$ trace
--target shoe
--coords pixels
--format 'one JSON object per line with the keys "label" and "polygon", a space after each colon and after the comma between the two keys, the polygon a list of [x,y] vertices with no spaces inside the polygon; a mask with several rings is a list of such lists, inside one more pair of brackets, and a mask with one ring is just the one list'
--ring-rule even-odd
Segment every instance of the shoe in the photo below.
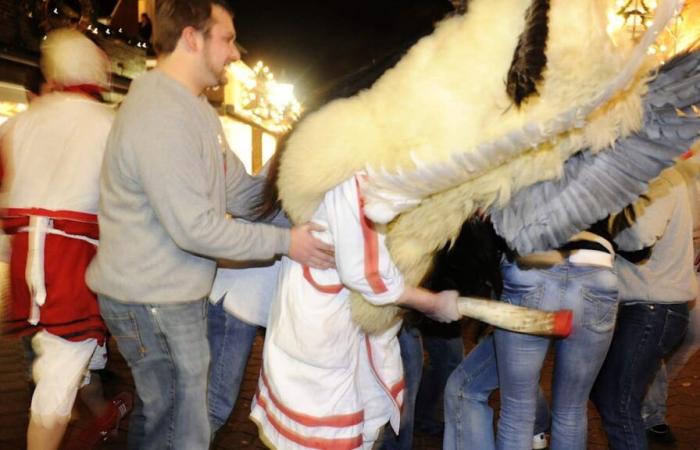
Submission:
{"label": "shoe", "polygon": [[117,435],[121,420],[124,419],[133,408],[133,397],[130,393],[122,392],[113,398],[110,403],[106,412],[93,420],[89,427],[84,430],[80,435],[79,439],[87,448],[91,448],[101,442],[105,442]]}
{"label": "shoe", "polygon": [[548,446],[548,439],[547,435],[543,432],[542,433],[536,434],[533,436],[532,447],[533,450],[537,450],[546,449]]}
{"label": "shoe", "polygon": [[654,442],[664,444],[671,444],[676,442],[676,438],[670,428],[667,424],[663,423],[646,429],[646,434],[648,439]]}

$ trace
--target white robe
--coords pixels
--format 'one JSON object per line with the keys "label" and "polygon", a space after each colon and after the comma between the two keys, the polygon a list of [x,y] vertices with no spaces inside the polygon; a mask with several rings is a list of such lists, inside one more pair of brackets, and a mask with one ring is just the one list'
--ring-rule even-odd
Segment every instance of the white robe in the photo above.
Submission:
{"label": "white robe", "polygon": [[336,269],[321,270],[311,269],[287,258],[283,260],[275,302],[272,308],[264,347],[263,366],[250,417],[258,424],[261,437],[268,445],[281,449],[302,448],[354,449],[371,447],[382,427],[388,422],[398,431],[404,384],[397,333],[400,323],[380,335],[367,336],[351,320],[348,298],[351,289],[359,292],[369,301],[378,305],[394,303],[404,290],[403,277],[391,259],[385,244],[385,236],[375,231],[372,223],[365,218],[359,188],[361,175],[356,175],[328,192],[312,219],[327,229],[317,236],[335,246]]}

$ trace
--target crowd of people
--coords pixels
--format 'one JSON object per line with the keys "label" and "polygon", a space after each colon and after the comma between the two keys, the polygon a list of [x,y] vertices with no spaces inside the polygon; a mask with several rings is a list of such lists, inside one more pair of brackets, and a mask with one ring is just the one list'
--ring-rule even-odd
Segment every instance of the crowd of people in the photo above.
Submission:
{"label": "crowd of people", "polygon": [[[158,66],[135,80],[116,111],[100,99],[109,86],[110,65],[104,53],[86,36],[75,30],[54,30],[42,44],[41,69],[47,82],[29,108],[1,127],[3,231],[10,237],[10,300],[4,332],[24,337],[34,385],[26,445],[31,450],[60,448],[77,396],[84,400],[94,415],[93,445],[108,436],[129,413],[128,449],[206,449],[228,419],[236,402],[250,350],[259,327],[266,327],[262,369],[250,414],[264,443],[273,448],[410,448],[425,346],[430,362],[423,379],[424,405],[444,396],[444,449],[586,449],[588,398],[594,401],[612,449],[646,449],[648,433],[670,437],[664,414],[667,368],[678,368],[668,359],[683,340],[698,291],[694,266],[693,225],[698,226],[697,163],[692,157],[661,173],[638,200],[570,238],[565,246],[539,253],[517,254],[494,235],[487,212],[463,226],[462,244],[444,250],[429,281],[412,287],[393,261],[383,230],[365,217],[363,195],[366,173],[360,171],[328,191],[307,223],[292,225],[282,210],[275,189],[285,142],[260,176],[249,175],[228,145],[218,115],[202,94],[206,88],[226,83],[226,66],[239,59],[232,10],[223,0],[160,0],[153,23],[144,26],[158,56]],[[458,294],[490,296],[512,304],[546,310],[572,309],[574,320],[570,336],[556,339],[497,329],[485,332],[476,347],[464,358]],[[399,321],[379,334],[364,333],[353,321],[348,299],[353,291],[374,305],[398,305],[432,321]],[[105,400],[95,372],[107,364],[106,341],[112,338],[130,368],[136,391]],[[538,381],[550,346],[555,354],[551,406],[547,404]],[[343,91],[348,96],[370,85],[385,68],[377,69]],[[500,387],[500,416],[495,434],[489,394]],[[475,248],[489,249],[489,263],[474,266]],[[443,433],[438,406],[426,426]]]}

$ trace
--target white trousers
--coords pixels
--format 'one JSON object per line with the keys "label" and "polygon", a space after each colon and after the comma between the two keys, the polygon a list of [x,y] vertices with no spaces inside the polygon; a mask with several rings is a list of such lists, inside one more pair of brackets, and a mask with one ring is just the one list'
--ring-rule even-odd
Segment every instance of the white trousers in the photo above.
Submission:
{"label": "white trousers", "polygon": [[33,367],[33,377],[36,385],[31,404],[31,419],[41,425],[48,428],[60,423],[65,423],[69,420],[78,389],[85,383],[89,365],[95,368],[103,368],[106,361],[103,347],[97,346],[97,341],[93,338],[78,342],[69,341],[42,330],[36,334],[32,340],[32,345],[36,355]]}

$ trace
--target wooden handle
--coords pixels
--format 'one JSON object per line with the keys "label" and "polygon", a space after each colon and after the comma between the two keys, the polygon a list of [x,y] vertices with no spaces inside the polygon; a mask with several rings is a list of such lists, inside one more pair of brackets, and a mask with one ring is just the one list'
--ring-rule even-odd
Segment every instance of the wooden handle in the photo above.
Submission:
{"label": "wooden handle", "polygon": [[568,336],[571,330],[572,322],[572,310],[545,311],[512,305],[504,302],[467,297],[459,297],[458,302],[458,308],[461,315],[474,318],[503,329],[522,333],[563,337]]}

